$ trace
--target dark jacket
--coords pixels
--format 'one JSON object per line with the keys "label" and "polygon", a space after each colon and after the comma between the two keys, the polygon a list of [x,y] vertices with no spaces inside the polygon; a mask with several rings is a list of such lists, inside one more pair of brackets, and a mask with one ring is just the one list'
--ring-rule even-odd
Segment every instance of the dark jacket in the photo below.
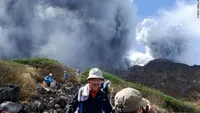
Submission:
{"label": "dark jacket", "polygon": [[96,95],[97,96],[93,99],[92,95],[90,93],[88,99],[85,101],[79,102],[77,98],[78,98],[78,92],[76,95],[70,105],[70,107],[67,113],[74,113],[76,110],[78,106],[80,108],[81,103],[82,104],[82,108],[81,110],[83,112],[80,112],[80,110],[79,111],[79,113],[103,113],[102,111],[104,111],[104,113],[114,113],[112,110],[112,107],[108,99],[108,98],[105,93],[100,90]]}

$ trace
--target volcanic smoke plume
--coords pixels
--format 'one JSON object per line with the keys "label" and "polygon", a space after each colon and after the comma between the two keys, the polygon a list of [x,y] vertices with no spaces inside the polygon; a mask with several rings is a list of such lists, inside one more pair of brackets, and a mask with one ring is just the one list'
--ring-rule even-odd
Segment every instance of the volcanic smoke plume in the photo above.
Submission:
{"label": "volcanic smoke plume", "polygon": [[[200,62],[200,59],[199,61],[200,55],[200,20],[197,16],[196,4],[195,2],[191,2],[177,1],[173,8],[169,8],[172,10],[159,10],[158,15],[147,18],[137,25],[136,30],[136,39],[141,45],[146,47],[146,50],[144,54],[139,56],[138,61],[136,62],[142,61],[144,61],[139,63],[141,64],[148,62],[144,60],[146,60],[158,58],[166,59],[184,63],[191,65],[198,64],[199,66]],[[138,55],[134,55],[132,59],[137,59]]]}
{"label": "volcanic smoke plume", "polygon": [[9,59],[29,57],[46,57],[55,59],[64,63],[69,66],[83,69],[94,66],[96,67],[100,67],[104,66],[116,68],[127,68],[126,59],[125,55],[126,55],[130,48],[131,43],[134,36],[136,21],[136,7],[132,4],[130,0],[0,0],[0,36],[1,34],[0,43],[0,57],[3,59]]}

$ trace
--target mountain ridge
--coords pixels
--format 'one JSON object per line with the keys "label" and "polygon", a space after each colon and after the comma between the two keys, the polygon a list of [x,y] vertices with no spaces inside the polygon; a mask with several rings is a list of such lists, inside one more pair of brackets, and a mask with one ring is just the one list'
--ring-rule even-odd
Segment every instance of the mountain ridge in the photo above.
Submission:
{"label": "mountain ridge", "polygon": [[155,59],[143,66],[139,66],[137,65],[133,66],[126,70],[106,70],[109,72],[113,74],[115,74],[119,77],[132,82],[142,84],[149,87],[159,90],[165,93],[178,98],[183,98],[196,99],[199,97],[200,89],[200,66],[196,65],[190,66],[186,64],[163,59]]}

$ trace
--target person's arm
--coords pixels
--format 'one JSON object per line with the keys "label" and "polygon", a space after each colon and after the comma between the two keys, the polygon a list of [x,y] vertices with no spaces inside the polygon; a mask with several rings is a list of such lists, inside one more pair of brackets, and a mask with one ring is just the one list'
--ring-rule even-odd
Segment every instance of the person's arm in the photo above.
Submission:
{"label": "person's arm", "polygon": [[47,80],[48,80],[48,77],[50,76],[45,76],[44,79]]}
{"label": "person's arm", "polygon": [[68,113],[74,113],[76,110],[78,106],[78,102],[79,104],[77,97],[78,99],[78,93],[77,93],[70,104],[70,105],[67,111],[65,112]]}

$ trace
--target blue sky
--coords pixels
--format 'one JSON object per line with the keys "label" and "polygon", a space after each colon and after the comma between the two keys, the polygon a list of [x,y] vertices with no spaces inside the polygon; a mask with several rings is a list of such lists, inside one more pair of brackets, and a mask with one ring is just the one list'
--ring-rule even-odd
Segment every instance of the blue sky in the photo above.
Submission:
{"label": "blue sky", "polygon": [[176,1],[177,0],[133,0],[133,1],[137,6],[137,13],[140,18],[144,18],[150,16],[155,15],[156,11],[158,11],[160,9],[168,9],[174,5]]}

